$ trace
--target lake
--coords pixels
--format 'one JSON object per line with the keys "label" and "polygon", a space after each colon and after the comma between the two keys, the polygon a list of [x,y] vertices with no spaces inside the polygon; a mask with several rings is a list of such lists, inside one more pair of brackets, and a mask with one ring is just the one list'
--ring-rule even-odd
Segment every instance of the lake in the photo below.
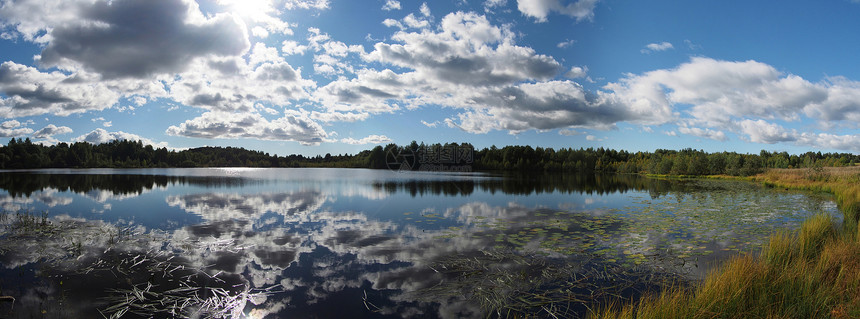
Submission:
{"label": "lake", "polygon": [[833,198],[818,194],[771,189],[744,182],[709,180],[660,180],[631,175],[595,175],[396,172],[387,170],[214,168],[210,169],[110,169],[11,171],[0,172],[0,267],[0,295],[14,297],[15,302],[0,301],[0,317],[20,318],[173,317],[225,318],[400,317],[484,317],[491,314],[577,317],[601,300],[629,300],[668,285],[683,285],[700,279],[719,262],[739,253],[758,251],[769,233],[797,228],[809,215],[823,213],[841,219]]}

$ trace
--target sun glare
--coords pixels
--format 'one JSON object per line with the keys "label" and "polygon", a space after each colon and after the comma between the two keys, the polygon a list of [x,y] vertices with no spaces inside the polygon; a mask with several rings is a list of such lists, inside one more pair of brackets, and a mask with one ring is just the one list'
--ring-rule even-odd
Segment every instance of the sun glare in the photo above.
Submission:
{"label": "sun glare", "polygon": [[268,12],[273,11],[271,0],[219,0],[218,3],[227,8],[228,11],[245,18],[252,18],[267,14]]}

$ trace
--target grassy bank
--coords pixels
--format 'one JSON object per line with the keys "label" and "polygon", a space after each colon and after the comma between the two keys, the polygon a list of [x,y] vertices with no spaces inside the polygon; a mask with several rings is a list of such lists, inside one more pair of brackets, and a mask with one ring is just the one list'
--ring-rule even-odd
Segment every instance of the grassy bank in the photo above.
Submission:
{"label": "grassy bank", "polygon": [[795,233],[780,232],[772,236],[759,254],[740,255],[729,260],[709,275],[702,283],[691,289],[670,289],[657,296],[646,297],[635,304],[611,305],[592,314],[593,318],[860,318],[860,229],[857,224],[860,213],[860,167],[844,168],[774,169],[747,179],[772,187],[829,192],[835,195],[837,203],[844,214],[844,222],[838,226],[828,216],[818,215],[807,220]]}

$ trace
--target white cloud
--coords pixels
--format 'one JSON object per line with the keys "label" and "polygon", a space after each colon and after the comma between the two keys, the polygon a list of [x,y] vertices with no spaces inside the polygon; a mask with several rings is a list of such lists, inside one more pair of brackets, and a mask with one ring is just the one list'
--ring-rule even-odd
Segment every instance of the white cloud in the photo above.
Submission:
{"label": "white cloud", "polygon": [[284,8],[289,10],[298,9],[329,9],[329,0],[287,0],[284,4]]}
{"label": "white cloud", "polygon": [[286,40],[282,42],[282,46],[281,50],[284,55],[293,55],[297,54],[304,55],[304,52],[309,48],[305,45],[300,45],[298,42],[290,40]]}
{"label": "white cloud", "polygon": [[485,17],[470,13],[457,12],[447,15],[441,23],[441,29],[439,33],[426,32],[416,33],[398,32],[391,38],[403,44],[376,43],[373,51],[366,55],[364,59],[416,70],[421,75],[436,81],[452,82],[473,85],[496,85],[516,82],[529,79],[545,80],[554,77],[560,69],[560,64],[551,57],[536,54],[533,49],[512,45],[512,35],[508,30],[492,26]]}
{"label": "white cloud", "polygon": [[196,118],[186,121],[178,126],[170,126],[165,132],[169,135],[211,139],[223,139],[248,138],[266,140],[295,141],[305,145],[317,145],[328,140],[328,135],[320,125],[309,118],[307,113],[293,110],[287,110],[284,117],[270,121],[256,113],[241,113],[207,112]]}
{"label": "white cloud", "polygon": [[385,4],[383,5],[382,10],[388,11],[395,10],[399,10],[401,9],[401,5],[399,1],[393,0],[387,0]]}
{"label": "white cloud", "polygon": [[694,127],[681,126],[678,127],[678,131],[683,134],[691,135],[720,141],[726,141],[728,138],[724,132],[710,129],[706,129]]}
{"label": "white cloud", "polygon": [[[474,133],[486,133],[492,130],[506,130],[513,133],[534,129],[542,130],[566,127],[610,129],[619,121],[647,124],[664,121],[674,115],[671,108],[647,107],[631,108],[615,94],[601,92],[588,93],[576,82],[552,80],[562,71],[561,64],[551,57],[538,54],[532,49],[515,45],[513,33],[505,27],[493,26],[485,17],[472,13],[457,12],[445,16],[435,31],[408,32],[404,31],[396,32],[392,38],[396,43],[377,43],[372,51],[362,56],[366,61],[377,62],[405,70],[399,73],[388,69],[380,71],[366,69],[359,71],[354,79],[339,79],[322,87],[314,93],[314,100],[328,110],[340,112],[389,113],[404,108],[411,109],[427,105],[449,106],[463,111],[445,120],[446,125]],[[568,76],[587,77],[585,67],[574,67]]]}
{"label": "white cloud", "polygon": [[436,128],[439,123],[438,121],[430,122],[426,122],[428,121],[421,120],[420,122],[424,125],[431,128]]}
{"label": "white cloud", "polygon": [[555,12],[575,18],[578,21],[591,19],[593,17],[596,4],[599,0],[578,0],[572,1],[566,5],[562,3],[562,0],[517,0],[517,6],[519,11],[524,15],[535,18],[539,22],[546,22],[550,12]]}
{"label": "white cloud", "polygon": [[577,130],[571,129],[562,129],[558,131],[559,136],[560,135],[567,136],[573,136],[585,134],[585,132],[575,131]]}
{"label": "white cloud", "polygon": [[260,64],[268,62],[271,63],[275,63],[283,61],[278,52],[277,48],[267,46],[261,42],[257,42],[252,48],[248,57],[248,66],[256,66]]}
{"label": "white cloud", "polygon": [[386,136],[382,135],[372,135],[365,137],[358,140],[351,138],[345,138],[340,140],[341,143],[356,145],[375,144],[381,144],[391,142],[391,139]]}
{"label": "white cloud", "polygon": [[[837,122],[841,122],[855,127],[860,127],[860,82],[848,80],[842,77],[830,77],[823,83],[815,85],[806,83],[801,83],[802,79],[796,80],[793,87],[786,87],[786,90],[799,89],[806,86],[811,86],[816,87],[820,90],[826,90],[826,98],[808,101],[804,106],[804,113],[809,116],[820,120],[820,124],[825,127]],[[792,92],[784,92],[788,94]]]}
{"label": "white cloud", "polygon": [[142,96],[133,96],[131,99],[132,103],[133,103],[137,106],[142,106],[147,103],[147,98]]}
{"label": "white cloud", "polygon": [[310,118],[316,120],[328,123],[333,122],[350,122],[363,121],[369,118],[370,114],[365,112],[361,113],[341,112],[334,111],[326,112],[322,112],[312,111],[310,117]]}
{"label": "white cloud", "polygon": [[315,53],[313,60],[314,62],[314,70],[316,73],[330,76],[347,73],[355,73],[355,69],[346,59],[348,55],[352,54],[361,55],[366,54],[362,45],[348,45],[339,41],[333,40],[329,34],[322,32],[317,28],[312,27],[308,29],[308,48],[312,49]]}
{"label": "white cloud", "polygon": [[569,47],[575,43],[577,41],[568,39],[567,40],[560,42],[557,45],[558,48],[565,48]]}
{"label": "white cloud", "polygon": [[157,143],[147,138],[142,137],[138,135],[121,131],[111,132],[98,128],[97,129],[73,139],[73,141],[81,141],[93,144],[98,144],[107,143],[116,140],[140,141],[146,145],[151,145],[158,148],[167,147],[167,143],[163,142]]}
{"label": "white cloud", "polygon": [[[710,126],[729,126],[734,118],[753,117],[768,119],[796,120],[800,110],[825,101],[829,95],[825,86],[810,83],[795,75],[784,76],[773,67],[756,61],[732,62],[696,57],[674,69],[664,69],[647,72],[641,75],[629,75],[617,83],[611,83],[605,87],[634,109],[642,107],[662,109],[669,113],[679,104],[692,105],[688,113],[697,121]],[[661,122],[666,123],[673,121],[673,117],[667,117]]]}
{"label": "white cloud", "polygon": [[410,13],[403,19],[403,23],[411,28],[414,28],[419,29],[429,27],[429,22],[426,20],[421,19],[416,17],[412,14]]}
{"label": "white cloud", "polygon": [[423,2],[419,9],[423,16],[428,17],[431,15],[431,11],[430,11],[429,7],[426,2]]}
{"label": "white cloud", "polygon": [[860,152],[860,135],[838,135],[827,133],[803,133],[798,136],[797,144],[822,149],[828,149],[849,150],[855,152]]}
{"label": "white cloud", "polygon": [[265,28],[258,26],[256,26],[252,28],[251,32],[253,36],[260,38],[267,38],[269,35],[269,30],[268,32]]}
{"label": "white cloud", "polygon": [[36,132],[32,134],[36,138],[42,139],[49,138],[55,135],[68,134],[74,132],[71,128],[64,126],[57,127],[57,126],[50,124]]}
{"label": "white cloud", "polygon": [[393,19],[388,18],[388,19],[383,20],[382,24],[386,26],[387,27],[396,27],[404,31],[405,27],[400,21]]}
{"label": "white cloud", "polygon": [[786,129],[774,121],[799,122],[804,114],[823,128],[837,127],[860,128],[860,83],[839,77],[832,77],[816,83],[810,82],[798,76],[779,72],[772,66],[756,61],[731,62],[698,57],[673,69],[664,69],[647,72],[640,75],[628,75],[617,83],[611,83],[604,88],[612,91],[612,95],[635,110],[640,107],[659,109],[678,114],[653,123],[660,124],[683,120],[685,124],[677,130],[681,133],[719,140],[726,140],[725,131],[732,131],[751,142],[771,144],[785,142],[792,142],[797,145],[854,150],[856,136],[809,132],[802,133]]}
{"label": "white cloud", "polygon": [[[0,116],[7,117],[15,117],[51,114],[63,116],[90,111],[99,111],[114,105],[122,95],[119,91],[128,89],[122,82],[98,81],[83,74],[73,75],[66,75],[60,72],[43,73],[35,68],[8,61],[0,64],[0,91],[5,97],[0,96]],[[158,89],[150,89],[150,93]]]}
{"label": "white cloud", "polygon": [[294,100],[308,97],[308,92],[316,83],[303,78],[300,69],[295,69],[274,52],[274,48],[268,48],[261,44],[256,46],[249,63],[242,59],[234,59],[200,61],[189,67],[189,71],[179,78],[167,83],[170,89],[170,98],[185,105],[219,111],[250,111],[256,103],[265,102],[277,105],[290,105]]}
{"label": "white cloud", "polygon": [[660,43],[651,43],[647,45],[646,45],[644,49],[640,50],[640,52],[644,54],[648,54],[654,52],[664,51],[672,49],[674,49],[674,47],[671,43],[667,42],[664,42]]}
{"label": "white cloud", "polygon": [[491,9],[498,7],[503,7],[507,4],[507,0],[487,0],[483,2],[486,11],[491,11]]}
{"label": "white cloud", "polygon": [[583,78],[587,77],[588,68],[586,67],[574,66],[565,75],[566,77],[574,79],[579,78]]}
{"label": "white cloud", "polygon": [[22,127],[22,125],[19,121],[15,120],[11,120],[0,123],[0,136],[5,137],[18,137],[29,134],[34,133],[32,129],[26,127]]}
{"label": "white cloud", "polygon": [[796,132],[789,132],[782,127],[776,124],[767,122],[760,119],[755,121],[747,119],[739,123],[740,130],[749,137],[749,141],[757,143],[761,143],[772,144],[780,142],[785,142],[797,140]]}

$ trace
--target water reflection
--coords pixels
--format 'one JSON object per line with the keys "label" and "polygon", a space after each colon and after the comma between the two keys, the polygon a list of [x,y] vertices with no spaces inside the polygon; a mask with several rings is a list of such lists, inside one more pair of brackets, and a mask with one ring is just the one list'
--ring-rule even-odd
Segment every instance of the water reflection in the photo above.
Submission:
{"label": "water reflection", "polygon": [[[259,317],[404,317],[425,316],[450,318],[481,317],[494,310],[522,314],[576,316],[582,314],[587,303],[617,297],[634,298],[665,283],[699,278],[712,263],[748,248],[773,229],[795,227],[807,214],[822,211],[837,215],[831,201],[802,194],[770,192],[747,184],[704,181],[657,181],[634,176],[509,176],[393,175],[389,172],[345,170],[256,170],[248,172],[194,171],[193,176],[178,176],[176,171],[143,170],[134,175],[0,173],[0,186],[8,195],[1,198],[10,209],[0,217],[0,294],[16,297],[15,307],[0,308],[0,317],[62,316],[85,317],[125,313],[123,317],[171,315],[213,317],[243,314]],[[119,211],[119,201],[174,213],[160,215],[173,221],[167,224],[151,223],[137,213],[110,221],[107,215],[64,212],[65,205],[113,205]],[[18,213],[13,205],[46,208],[51,214]],[[119,199],[91,195],[95,193],[118,194]],[[345,181],[332,178],[337,175],[354,177]]]}
{"label": "water reflection", "polygon": [[529,195],[547,193],[576,193],[594,195],[601,195],[623,193],[630,191],[648,191],[654,198],[672,191],[683,191],[683,184],[665,180],[649,179],[636,175],[623,175],[619,174],[605,175],[598,174],[578,175],[567,175],[563,174],[549,175],[528,175],[506,174],[498,178],[474,180],[414,180],[382,181],[373,183],[374,188],[389,193],[405,192],[414,197],[427,195],[464,196],[470,195],[477,191],[494,194],[498,192],[510,195]]}

